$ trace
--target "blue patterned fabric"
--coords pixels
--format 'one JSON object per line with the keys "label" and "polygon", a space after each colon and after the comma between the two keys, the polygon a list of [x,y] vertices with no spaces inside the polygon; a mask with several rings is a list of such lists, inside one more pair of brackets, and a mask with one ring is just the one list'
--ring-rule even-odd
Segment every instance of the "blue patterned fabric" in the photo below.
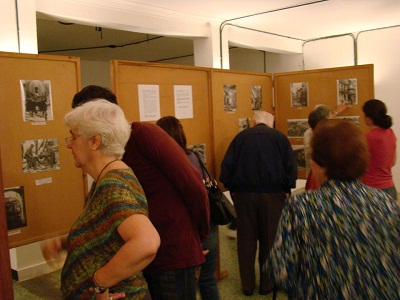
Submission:
{"label": "blue patterned fabric", "polygon": [[387,194],[382,191],[368,187],[357,181],[346,182],[330,180],[324,183],[320,189],[293,196],[288,199],[283,210],[274,244],[267,267],[275,283],[286,290],[290,298],[299,299],[400,299],[400,252],[400,208]]}

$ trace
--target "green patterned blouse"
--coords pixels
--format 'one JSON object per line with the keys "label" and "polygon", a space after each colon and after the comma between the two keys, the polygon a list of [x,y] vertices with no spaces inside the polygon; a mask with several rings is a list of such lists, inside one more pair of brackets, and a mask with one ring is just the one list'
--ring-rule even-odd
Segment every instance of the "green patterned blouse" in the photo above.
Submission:
{"label": "green patterned blouse", "polygon": [[284,207],[268,266],[276,284],[287,291],[290,299],[385,299],[389,300],[400,299],[400,255],[399,251],[400,241],[400,208],[387,194],[382,191],[365,186],[358,181],[343,182],[330,180],[324,183],[319,190],[311,191],[288,198]]}
{"label": "green patterned blouse", "polygon": [[[89,290],[92,285],[91,280],[95,271],[107,263],[125,243],[117,231],[118,226],[128,217],[135,214],[141,214],[148,215],[147,202],[141,186],[131,169],[119,169],[108,172],[97,185],[93,184],[86,207],[72,227],[68,236],[67,257],[61,275],[61,291],[65,299],[95,299],[94,293]],[[126,292],[126,299],[142,299],[147,289],[147,284],[141,272],[110,288],[110,292]]]}

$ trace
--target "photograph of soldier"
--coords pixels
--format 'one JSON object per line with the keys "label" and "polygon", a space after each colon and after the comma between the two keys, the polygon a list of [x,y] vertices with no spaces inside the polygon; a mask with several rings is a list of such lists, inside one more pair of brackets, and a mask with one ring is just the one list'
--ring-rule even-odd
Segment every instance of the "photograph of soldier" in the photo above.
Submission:
{"label": "photograph of soldier", "polygon": [[48,139],[26,140],[21,143],[22,153],[22,168],[24,174],[51,170],[55,170],[59,169],[59,149],[58,140],[54,138]]}
{"label": "photograph of soldier", "polygon": [[52,104],[50,80],[20,80],[21,92],[21,96],[23,111],[23,119],[25,122],[30,121],[44,121],[53,120]]}

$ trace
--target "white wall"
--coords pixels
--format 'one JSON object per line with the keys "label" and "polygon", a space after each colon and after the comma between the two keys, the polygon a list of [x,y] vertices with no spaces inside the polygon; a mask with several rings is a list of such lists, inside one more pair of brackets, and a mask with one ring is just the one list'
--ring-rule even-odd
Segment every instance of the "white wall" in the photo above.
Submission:
{"label": "white wall", "polygon": [[81,66],[81,86],[82,88],[89,85],[98,85],[111,88],[110,66],[110,62],[106,61],[97,61],[81,60],[80,64]]}
{"label": "white wall", "polygon": [[304,63],[303,67],[307,70],[315,69],[328,68],[333,68],[343,66],[350,66],[355,65],[354,54],[354,39],[350,36],[342,36],[333,38],[316,40],[304,43],[303,48]]}
{"label": "white wall", "polygon": [[[361,33],[358,37],[358,56],[359,64],[374,64],[375,97],[385,102],[388,109],[388,114],[392,116],[394,125],[393,129],[399,141],[400,139],[400,86],[399,82],[400,74],[400,26],[395,28],[372,31]],[[397,163],[393,169],[394,180],[398,192],[400,192],[400,144],[398,141],[397,146]]]}
{"label": "white wall", "polygon": [[232,70],[245,71],[264,72],[265,68],[264,59],[264,51],[256,50],[241,48],[231,48],[229,51],[229,61],[230,69]]}
{"label": "white wall", "polygon": [[[400,27],[363,32],[359,34],[357,40],[358,65],[367,64],[374,64],[375,98],[382,100],[386,103],[388,110],[388,114],[392,116],[394,125],[393,129],[400,140],[400,86],[399,82],[400,74]],[[306,69],[314,69],[354,65],[354,56],[351,38],[340,38],[326,39],[308,43],[304,47],[304,60]],[[398,158],[398,163],[394,166],[393,171],[394,179],[396,187],[399,193],[400,187],[400,163]],[[400,145],[398,142],[397,149],[397,157],[400,157]]]}
{"label": "white wall", "polygon": [[266,72],[270,73],[289,72],[295,71],[299,71],[303,70],[302,58],[302,54],[284,54],[270,53],[266,53]]}
{"label": "white wall", "polygon": [[[359,33],[354,33],[354,39],[350,36],[345,36],[318,40],[305,43],[303,47],[303,55],[299,54],[286,54],[270,53],[266,52],[265,56],[261,56],[259,50],[241,49],[230,50],[230,59],[231,69],[239,70],[260,71],[260,64],[265,63],[265,72],[270,73],[297,71],[304,69],[308,70],[315,69],[338,67],[368,64],[374,64],[375,98],[382,100],[386,103],[388,110],[388,114],[392,116],[394,125],[393,128],[398,139],[400,140],[400,86],[399,82],[400,74],[400,27],[389,28]],[[394,179],[397,190],[400,192],[400,144],[397,142],[397,153],[398,161],[393,170]],[[356,56],[354,50],[354,42],[356,42],[357,49]]]}

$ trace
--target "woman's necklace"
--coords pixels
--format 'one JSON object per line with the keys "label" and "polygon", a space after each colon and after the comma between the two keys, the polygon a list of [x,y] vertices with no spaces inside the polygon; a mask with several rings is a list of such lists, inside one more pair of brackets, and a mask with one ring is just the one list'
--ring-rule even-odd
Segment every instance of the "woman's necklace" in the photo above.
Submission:
{"label": "woman's necklace", "polygon": [[106,168],[108,166],[112,163],[119,160],[120,159],[116,159],[112,161],[111,161],[104,166],[100,172],[95,182],[95,187],[97,187],[97,185],[101,175],[102,175],[103,172]]}

